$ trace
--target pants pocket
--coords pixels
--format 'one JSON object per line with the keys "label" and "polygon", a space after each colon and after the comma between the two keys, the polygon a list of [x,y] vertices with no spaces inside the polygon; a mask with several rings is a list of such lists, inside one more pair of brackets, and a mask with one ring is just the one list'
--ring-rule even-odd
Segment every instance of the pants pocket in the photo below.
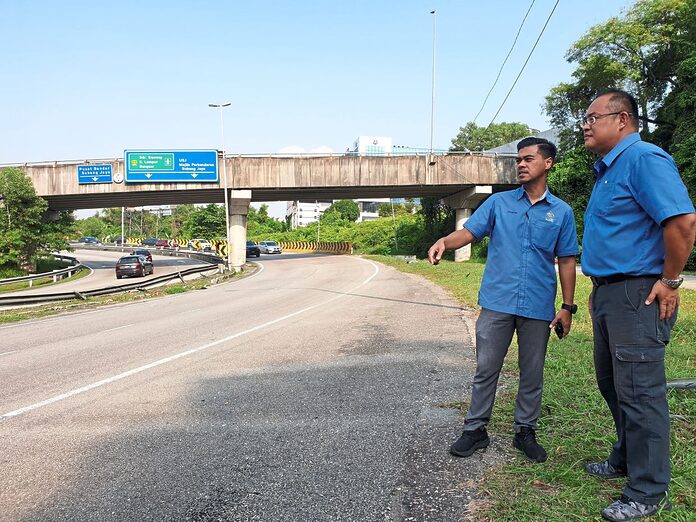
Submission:
{"label": "pants pocket", "polygon": [[620,401],[637,402],[643,402],[662,397],[666,394],[666,384],[664,358],[665,354],[665,344],[646,344],[644,345],[617,345],[615,355],[616,360],[615,373],[616,391]]}

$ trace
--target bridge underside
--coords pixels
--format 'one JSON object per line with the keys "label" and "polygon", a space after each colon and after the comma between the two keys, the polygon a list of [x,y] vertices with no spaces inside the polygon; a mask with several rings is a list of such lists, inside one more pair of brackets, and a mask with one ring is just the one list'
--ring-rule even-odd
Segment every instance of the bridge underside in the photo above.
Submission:
{"label": "bridge underside", "polygon": [[[98,208],[135,207],[161,205],[224,203],[224,189],[212,189],[158,191],[99,193],[42,196],[48,201],[50,210],[73,210]],[[310,201],[319,200],[387,198],[412,198],[431,197],[444,198],[460,192],[472,186],[470,183],[460,185],[443,185],[363,187],[325,187],[294,189],[271,189],[267,188],[251,189],[252,201],[257,202],[289,201],[294,200]],[[493,191],[507,190],[514,185],[493,185]]]}

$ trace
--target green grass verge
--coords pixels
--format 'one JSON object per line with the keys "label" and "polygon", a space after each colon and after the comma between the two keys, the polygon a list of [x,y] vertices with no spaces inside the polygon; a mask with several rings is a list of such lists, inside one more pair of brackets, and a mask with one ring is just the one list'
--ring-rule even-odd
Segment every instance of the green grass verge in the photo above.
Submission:
{"label": "green grass verge", "polygon": [[0,286],[0,294],[18,291],[26,290],[30,292],[34,289],[48,286],[59,285],[66,282],[71,282],[81,278],[85,277],[91,273],[89,269],[81,269],[76,274],[71,277],[62,279],[54,283],[52,276],[32,280],[32,286],[30,287],[28,282],[19,282],[3,285]]}
{"label": "green grass verge", "polygon": [[[489,471],[478,487],[490,503],[487,512],[475,515],[481,520],[500,521],[571,521],[600,520],[599,511],[621,494],[622,480],[603,481],[584,474],[583,463],[606,458],[615,436],[609,412],[596,387],[592,355],[593,347],[591,323],[586,305],[591,288],[588,277],[578,276],[575,302],[580,303],[570,336],[562,341],[552,336],[549,346],[545,369],[545,384],[538,439],[548,450],[549,460],[540,466],[517,457]],[[674,506],[670,513],[661,514],[650,520],[696,521],[696,391],[670,390],[668,398],[672,420],[671,428],[672,478],[670,497]],[[370,257],[404,272],[420,275],[449,290],[463,306],[476,307],[477,296],[484,265],[479,263],[455,263],[445,261],[434,267],[422,260],[413,263],[382,256]],[[679,315],[667,352],[666,364],[668,379],[696,378],[696,291],[683,290]],[[496,403],[489,431],[503,437],[512,437],[512,421],[517,385],[517,366],[516,351],[513,346],[508,354],[499,386],[502,390]],[[468,397],[464,399],[453,398],[449,405],[466,412]]]}

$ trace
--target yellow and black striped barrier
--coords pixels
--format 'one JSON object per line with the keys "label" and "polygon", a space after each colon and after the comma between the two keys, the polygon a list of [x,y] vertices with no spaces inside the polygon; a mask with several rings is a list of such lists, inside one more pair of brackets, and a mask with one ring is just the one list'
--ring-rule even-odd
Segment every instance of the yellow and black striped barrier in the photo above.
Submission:
{"label": "yellow and black striped barrier", "polygon": [[292,252],[318,253],[339,254],[352,254],[353,248],[352,243],[348,242],[318,242],[296,241],[290,241],[288,242],[279,242],[280,246],[283,251]]}

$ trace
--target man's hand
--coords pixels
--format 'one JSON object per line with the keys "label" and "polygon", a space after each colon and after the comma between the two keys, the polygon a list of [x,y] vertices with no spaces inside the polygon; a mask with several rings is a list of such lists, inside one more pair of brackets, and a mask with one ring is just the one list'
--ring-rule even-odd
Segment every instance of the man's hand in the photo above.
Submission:
{"label": "man's hand", "polygon": [[662,320],[668,319],[672,317],[679,303],[679,289],[673,289],[658,280],[655,283],[648,298],[646,299],[645,304],[650,305],[656,298],[659,305],[659,319]]}
{"label": "man's hand", "polygon": [[593,303],[593,291],[591,291],[589,295],[588,302],[588,311],[590,319],[592,319]]}
{"label": "man's hand", "polygon": [[560,320],[563,327],[563,338],[565,338],[569,333],[571,329],[572,319],[572,315],[569,310],[562,309],[557,312],[555,317],[548,327],[552,330]]}
{"label": "man's hand", "polygon": [[441,238],[431,246],[428,252],[428,259],[431,264],[436,265],[438,264],[446,250],[444,238]]}

